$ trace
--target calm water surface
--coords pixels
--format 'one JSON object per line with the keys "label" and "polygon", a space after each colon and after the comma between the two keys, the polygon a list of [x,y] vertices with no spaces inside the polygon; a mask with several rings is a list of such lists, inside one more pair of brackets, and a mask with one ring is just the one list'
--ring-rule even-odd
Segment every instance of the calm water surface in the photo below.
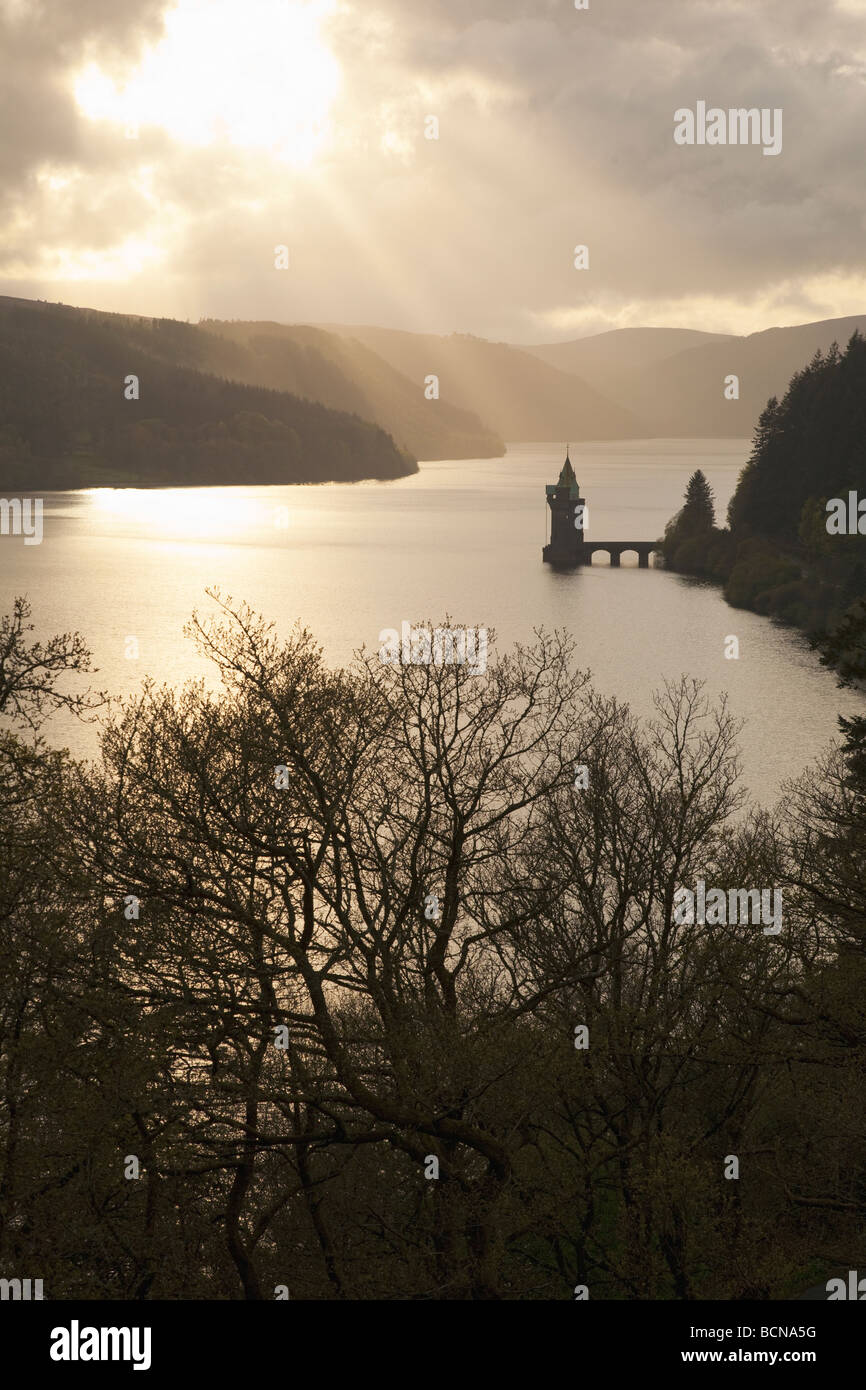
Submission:
{"label": "calm water surface", "polygon": [[[563,457],[562,445],[512,445],[503,459],[424,462],[416,476],[388,483],[296,487],[93,491],[45,494],[44,544],[25,547],[20,538],[0,537],[4,611],[15,593],[28,593],[39,634],[78,628],[84,633],[101,671],[96,682],[116,695],[136,689],[145,673],[174,684],[208,669],[181,631],[194,607],[210,609],[203,590],[213,584],[269,616],[286,635],[297,618],[314,632],[330,662],[341,663],[363,644],[377,651],[379,630],[450,614],[455,623],[495,628],[499,645],[530,638],[535,625],[566,627],[575,635],[580,664],[591,669],[597,688],[628,701],[638,713],[650,713],[652,692],[667,678],[686,673],[705,679],[710,693],[728,692],[732,712],[746,721],[741,740],[746,786],[765,804],[775,800],[782,779],[796,774],[836,736],[836,713],[863,710],[866,700],[837,686],[796,633],[725,605],[717,589],[659,570],[638,570],[635,555],[625,555],[618,571],[601,554],[591,567],[557,574],[540,559],[546,535],[545,484],[556,480]],[[589,511],[588,540],[656,539],[680,504],[689,473],[700,466],[714,488],[721,519],[750,446],[747,440],[656,440],[582,444],[570,452]],[[59,718],[49,726],[49,737],[87,755],[96,751],[96,731]],[[725,637],[739,637],[740,660],[724,659]],[[139,660],[124,657],[128,636],[139,641]]]}

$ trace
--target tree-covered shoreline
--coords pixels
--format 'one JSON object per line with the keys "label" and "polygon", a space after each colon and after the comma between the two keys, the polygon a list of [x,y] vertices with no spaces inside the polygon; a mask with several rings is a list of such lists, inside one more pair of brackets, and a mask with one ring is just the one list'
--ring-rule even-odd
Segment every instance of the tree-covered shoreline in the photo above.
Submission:
{"label": "tree-covered shoreline", "polygon": [[817,353],[808,365],[794,376],[782,401],[772,398],[759,419],[750,456],[729,505],[726,528],[716,526],[711,494],[703,474],[694,474],[683,510],[669,523],[664,540],[665,563],[670,569],[720,582],[728,602],[804,629],[820,647],[825,664],[832,665],[844,679],[859,680],[866,677],[866,525],[856,534],[842,534],[828,526],[829,502],[857,493],[866,498],[866,340],[855,332],[843,353],[834,345],[827,354]]}

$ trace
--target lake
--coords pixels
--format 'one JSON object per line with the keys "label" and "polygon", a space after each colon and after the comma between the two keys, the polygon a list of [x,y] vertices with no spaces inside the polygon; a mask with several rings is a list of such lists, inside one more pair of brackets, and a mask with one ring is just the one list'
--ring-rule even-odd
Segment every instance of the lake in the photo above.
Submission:
{"label": "lake", "polygon": [[[314,632],[332,663],[344,662],[361,644],[378,651],[380,630],[451,615],[453,623],[495,629],[499,646],[530,638],[534,626],[565,627],[575,635],[580,665],[591,669],[597,688],[629,702],[637,713],[650,714],[652,693],[667,676],[698,675],[713,694],[727,690],[732,712],[746,722],[740,739],[747,787],[765,804],[836,736],[836,714],[865,710],[862,696],[840,689],[798,633],[726,605],[717,588],[658,569],[638,570],[636,555],[624,555],[620,569],[610,569],[606,554],[573,573],[554,572],[540,557],[548,529],[544,485],[556,481],[565,454],[561,444],[517,444],[501,459],[422,462],[418,475],[385,483],[152,490],[98,490],[44,494],[44,543],[25,547],[20,537],[0,536],[4,611],[18,592],[30,596],[38,635],[80,628],[101,671],[95,682],[116,695],[136,689],[145,673],[172,684],[208,669],[181,632],[194,607],[211,608],[203,590],[216,584],[237,599],[246,599],[287,633],[298,618]],[[590,442],[571,447],[571,457],[589,512],[586,540],[654,540],[680,505],[689,474],[701,467],[714,489],[721,521],[750,445],[748,440],[677,440]],[[47,728],[50,739],[88,756],[96,750],[96,731],[59,716]],[[739,637],[739,660],[725,659],[725,638]],[[138,660],[125,657],[129,636],[138,640]]]}

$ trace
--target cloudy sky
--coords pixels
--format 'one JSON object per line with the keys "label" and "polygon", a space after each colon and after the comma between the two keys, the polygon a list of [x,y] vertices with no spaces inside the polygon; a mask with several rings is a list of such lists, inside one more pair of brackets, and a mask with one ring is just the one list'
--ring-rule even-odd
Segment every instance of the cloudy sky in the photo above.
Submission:
{"label": "cloudy sky", "polygon": [[[137,0],[0,0],[3,79],[0,89],[0,292],[144,314],[378,324],[438,332],[460,331],[517,342],[555,341],[615,327],[653,324],[739,332],[866,311],[864,152],[866,145],[866,0],[591,0],[586,11],[565,0]],[[767,158],[759,146],[679,146],[673,140],[674,112],[703,100],[717,107],[782,108],[783,152]],[[575,245],[589,246],[589,270],[574,269]],[[288,246],[289,269],[274,268],[277,245]],[[424,138],[430,115],[437,117],[439,139]]]}

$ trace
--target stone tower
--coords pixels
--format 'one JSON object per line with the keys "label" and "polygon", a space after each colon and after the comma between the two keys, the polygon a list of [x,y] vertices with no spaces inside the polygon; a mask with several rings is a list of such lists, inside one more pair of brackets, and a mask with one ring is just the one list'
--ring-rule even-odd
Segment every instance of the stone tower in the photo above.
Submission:
{"label": "stone tower", "polygon": [[583,562],[583,510],[578,516],[577,509],[585,504],[579,493],[579,488],[567,450],[565,461],[556,484],[546,486],[546,500],[551,513],[551,542],[543,547],[543,560],[559,566],[577,566]]}

